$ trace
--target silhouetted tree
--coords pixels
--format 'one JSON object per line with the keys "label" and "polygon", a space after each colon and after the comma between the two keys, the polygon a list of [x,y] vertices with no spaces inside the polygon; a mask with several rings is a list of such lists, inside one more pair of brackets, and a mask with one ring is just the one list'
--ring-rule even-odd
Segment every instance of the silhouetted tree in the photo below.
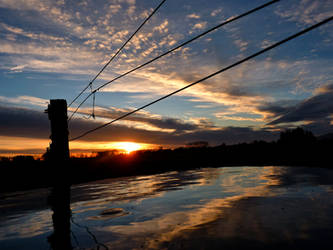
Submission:
{"label": "silhouetted tree", "polygon": [[186,144],[186,147],[208,147],[209,145],[210,144],[206,141],[194,141],[196,142],[191,142]]}
{"label": "silhouetted tree", "polygon": [[285,131],[280,133],[280,138],[278,141],[279,144],[288,145],[299,145],[304,146],[312,144],[316,142],[316,138],[311,131],[307,131],[302,128],[298,127],[295,129],[289,129]]}

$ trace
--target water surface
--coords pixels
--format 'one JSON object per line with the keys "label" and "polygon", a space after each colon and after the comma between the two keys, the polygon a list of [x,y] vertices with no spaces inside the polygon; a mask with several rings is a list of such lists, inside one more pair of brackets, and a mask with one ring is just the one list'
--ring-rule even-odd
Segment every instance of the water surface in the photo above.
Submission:
{"label": "water surface", "polygon": [[[72,219],[63,217],[64,223],[69,222],[70,228],[67,239],[74,249],[243,249],[273,249],[330,249],[330,240],[333,236],[333,171],[321,168],[285,167],[238,167],[208,168],[179,172],[171,172],[154,175],[117,178],[71,186],[71,203]],[[51,249],[50,238],[54,231],[53,213],[48,202],[51,190],[46,189],[1,194],[0,207],[0,249]],[[58,216],[59,221],[63,218]]]}

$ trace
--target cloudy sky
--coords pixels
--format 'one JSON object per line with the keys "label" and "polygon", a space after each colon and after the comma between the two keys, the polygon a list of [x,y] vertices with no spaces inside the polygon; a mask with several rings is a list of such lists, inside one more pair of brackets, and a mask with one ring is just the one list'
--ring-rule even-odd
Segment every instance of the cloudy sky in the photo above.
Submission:
{"label": "cloudy sky", "polygon": [[[298,126],[303,126],[318,135],[333,132],[333,21],[303,36],[237,67],[188,89],[121,121],[71,143],[72,151],[109,148],[122,141],[131,141],[148,145],[181,146],[192,141],[208,141],[211,145],[249,141],[257,139],[274,140],[282,129]],[[69,103],[89,82],[118,49],[160,2],[159,0],[0,0],[0,153],[42,153],[49,144],[49,122],[44,112],[50,99],[66,99]],[[93,128],[214,72],[271,44],[333,15],[333,0],[282,0],[277,3],[221,28],[169,55],[101,89],[96,95],[95,119],[87,119],[92,111],[92,98],[90,98],[70,123],[70,137],[74,137],[88,129]],[[267,2],[262,0],[167,0],[165,3],[93,84],[95,88],[117,76],[151,59],[219,23]],[[90,93],[88,89],[79,101]]]}

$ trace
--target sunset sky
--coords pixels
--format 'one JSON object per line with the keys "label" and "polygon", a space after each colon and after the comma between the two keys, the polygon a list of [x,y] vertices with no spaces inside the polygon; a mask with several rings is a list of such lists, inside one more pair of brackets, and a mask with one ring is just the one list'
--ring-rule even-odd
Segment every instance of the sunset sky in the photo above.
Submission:
{"label": "sunset sky", "polygon": [[[142,144],[142,148],[164,146],[182,146],[193,141],[206,141],[213,145],[276,139],[281,129],[302,126],[319,135],[333,132],[333,21],[250,61],[184,91],[123,120],[69,144],[73,152],[119,148],[122,142],[134,142]],[[42,153],[48,145],[50,132],[48,117],[44,112],[50,99],[66,99],[68,103],[83,89],[117,50],[161,1],[159,0],[88,0],[79,1],[55,0],[0,0],[0,154],[17,153]],[[281,1],[224,27],[104,88],[96,94],[96,119],[87,119],[92,109],[92,97],[69,124],[70,137],[74,137],[85,131],[117,117],[229,65],[282,39],[333,15],[333,0],[282,0]],[[124,72],[147,61],[219,23],[267,2],[262,0],[168,0],[93,84],[95,88]],[[88,94],[89,89],[78,102]]]}

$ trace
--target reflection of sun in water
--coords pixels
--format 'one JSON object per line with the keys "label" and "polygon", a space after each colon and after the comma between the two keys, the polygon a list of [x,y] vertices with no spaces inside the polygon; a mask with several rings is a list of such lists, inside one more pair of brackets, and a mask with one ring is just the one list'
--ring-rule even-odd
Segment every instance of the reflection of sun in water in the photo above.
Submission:
{"label": "reflection of sun in water", "polygon": [[126,151],[127,155],[128,154],[134,151],[141,149],[142,146],[140,144],[131,142],[118,142],[120,143],[116,143],[115,147],[118,149]]}

